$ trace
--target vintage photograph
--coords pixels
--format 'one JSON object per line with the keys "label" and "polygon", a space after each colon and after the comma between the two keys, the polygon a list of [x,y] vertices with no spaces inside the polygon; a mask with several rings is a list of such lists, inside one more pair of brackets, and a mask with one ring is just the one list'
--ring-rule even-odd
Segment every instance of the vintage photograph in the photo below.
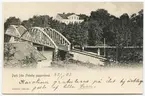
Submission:
{"label": "vintage photograph", "polygon": [[[26,8],[20,8],[20,5],[16,3],[5,3],[4,8],[10,7],[4,11],[6,17],[4,17],[4,68],[11,67],[21,67],[19,68],[32,67],[40,68],[47,67],[63,67],[70,68],[83,67],[94,68],[100,66],[108,67],[115,66],[124,66],[128,67],[137,66],[142,66],[143,56],[143,3],[126,3],[126,5],[123,3],[102,3],[107,9],[98,6],[99,3],[91,4],[93,3],[72,3],[71,8],[66,9],[52,10],[49,8],[51,7],[49,3],[25,3],[21,5],[30,7],[30,9]],[[52,3],[55,7],[65,5],[64,3]],[[92,5],[90,9],[92,8],[94,10],[89,10],[89,8],[85,11],[87,5]],[[112,5],[113,9],[108,9],[109,4]],[[123,8],[123,6],[130,7],[129,9]],[[38,6],[38,9],[32,9]],[[81,6],[81,9],[75,8]],[[108,12],[112,10],[115,12]],[[127,9],[128,13],[125,13]]]}
{"label": "vintage photograph", "polygon": [[[139,82],[138,86],[143,82],[141,79],[142,78],[143,60],[143,11],[143,2],[12,2],[4,2],[3,6],[4,44],[3,73],[8,72],[7,70],[24,70],[24,72],[29,72],[26,70],[31,70],[31,69],[37,73],[37,69],[42,71],[45,70],[69,70],[76,71],[81,73],[82,70],[86,72],[89,77],[89,71],[91,70],[96,72],[100,72],[100,70],[113,70],[117,67],[117,70],[126,70],[124,71],[112,71],[110,72],[121,74],[128,73],[130,69],[136,70],[137,68],[139,74],[135,75],[136,76],[142,77],[139,79],[137,78],[126,82]],[[113,91],[122,93],[125,91],[122,89],[118,89],[119,91]],[[139,89],[136,93],[142,93],[141,87]],[[92,93],[99,93],[103,91],[96,92],[94,88]],[[111,77],[108,77],[111,83],[116,81],[112,81]],[[79,91],[76,93],[82,93],[85,91]],[[90,85],[86,87],[90,90]],[[128,91],[129,94],[134,91]],[[44,93],[48,93],[46,89]],[[106,92],[114,92],[112,91],[104,91]],[[114,77],[120,75],[113,75]],[[38,89],[34,87],[33,90]],[[49,72],[43,72],[47,74]],[[15,72],[12,71],[8,73]],[[64,93],[66,91],[61,91]],[[18,71],[16,72],[22,73]],[[72,73],[68,74],[71,75]],[[70,92],[74,93],[73,91]]]}

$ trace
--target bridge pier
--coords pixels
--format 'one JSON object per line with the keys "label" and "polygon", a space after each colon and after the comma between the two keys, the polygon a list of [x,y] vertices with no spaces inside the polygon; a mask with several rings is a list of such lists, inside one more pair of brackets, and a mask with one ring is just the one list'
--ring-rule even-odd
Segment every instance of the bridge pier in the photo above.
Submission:
{"label": "bridge pier", "polygon": [[70,51],[71,47],[71,45],[68,45],[68,51]]}
{"label": "bridge pier", "polygon": [[53,61],[57,60],[58,58],[58,49],[56,47],[53,53]]}

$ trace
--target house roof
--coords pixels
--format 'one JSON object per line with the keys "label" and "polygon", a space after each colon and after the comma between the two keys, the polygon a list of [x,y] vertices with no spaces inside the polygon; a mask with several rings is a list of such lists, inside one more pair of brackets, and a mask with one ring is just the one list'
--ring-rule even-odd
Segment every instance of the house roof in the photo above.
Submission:
{"label": "house roof", "polygon": [[60,16],[64,19],[69,19],[67,18],[71,15],[75,15],[73,14],[77,15],[74,13],[66,13],[68,14],[62,13],[64,14],[57,14]]}

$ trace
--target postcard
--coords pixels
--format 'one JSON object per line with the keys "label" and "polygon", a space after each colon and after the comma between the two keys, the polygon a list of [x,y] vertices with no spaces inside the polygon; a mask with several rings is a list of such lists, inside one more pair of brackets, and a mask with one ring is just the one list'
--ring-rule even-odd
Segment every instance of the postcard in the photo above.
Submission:
{"label": "postcard", "polygon": [[5,94],[143,94],[143,13],[143,2],[3,2],[3,25],[4,41],[2,77],[2,93]]}

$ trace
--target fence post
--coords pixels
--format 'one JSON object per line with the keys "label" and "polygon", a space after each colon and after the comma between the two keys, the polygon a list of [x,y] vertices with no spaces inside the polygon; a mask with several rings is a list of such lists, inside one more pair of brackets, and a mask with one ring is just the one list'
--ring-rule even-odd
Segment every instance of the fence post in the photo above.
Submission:
{"label": "fence post", "polygon": [[100,55],[100,48],[98,48],[98,52],[97,50],[98,55]]}

